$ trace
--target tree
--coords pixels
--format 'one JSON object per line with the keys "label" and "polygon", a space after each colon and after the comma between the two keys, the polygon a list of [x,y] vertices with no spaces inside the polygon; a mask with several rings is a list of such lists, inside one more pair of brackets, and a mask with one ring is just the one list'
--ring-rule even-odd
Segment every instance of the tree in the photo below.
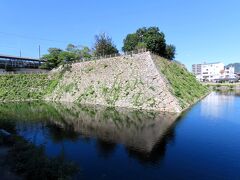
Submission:
{"label": "tree", "polygon": [[69,44],[66,49],[65,51],[58,48],[49,48],[48,50],[48,54],[44,55],[43,54],[42,60],[43,60],[47,61],[43,64],[42,64],[41,68],[48,69],[52,69],[59,66],[59,65],[76,60],[91,58],[91,51],[88,47],[84,46],[80,48],[78,46],[71,44]]}
{"label": "tree", "polygon": [[91,48],[89,48],[85,46],[80,50],[80,58],[88,59],[92,57],[92,54],[90,53],[92,53],[90,49]]}
{"label": "tree", "polygon": [[78,46],[71,44],[69,44],[66,49],[67,52],[70,52],[75,54],[76,55],[76,59],[81,59],[85,58],[83,59],[91,58],[92,54],[91,56],[91,52],[90,48],[89,48],[86,46]]}
{"label": "tree", "polygon": [[136,49],[142,49],[147,48],[147,44],[143,42],[138,42],[137,47],[136,45]]}
{"label": "tree", "polygon": [[118,51],[112,40],[111,36],[110,38],[106,33],[102,33],[100,34],[95,36],[94,53],[95,56],[107,55],[114,54],[118,53]]}
{"label": "tree", "polygon": [[72,44],[68,44],[66,50],[67,51],[71,52],[75,52],[78,51],[78,47],[76,45]]}
{"label": "tree", "polygon": [[170,44],[171,45],[167,45],[166,47],[166,51],[165,54],[166,52],[165,56],[167,59],[172,60],[175,58],[176,49],[175,46]]}
{"label": "tree", "polygon": [[65,63],[73,61],[77,59],[79,59],[79,55],[73,52],[66,51],[62,51],[59,55],[59,58],[61,62]]}
{"label": "tree", "polygon": [[61,49],[57,48],[49,48],[48,50],[49,54],[43,55],[44,56],[40,59],[45,60],[46,60],[46,64],[45,62],[42,66],[42,68],[51,69],[56,67],[59,66],[62,61],[62,58],[61,60],[59,56],[63,51]]}
{"label": "tree", "polygon": [[133,34],[128,34],[126,38],[125,38],[123,42],[124,44],[123,48],[122,49],[124,52],[131,51],[135,50],[137,46],[140,41],[140,37],[135,33]]}
{"label": "tree", "polygon": [[168,46],[166,43],[165,37],[164,33],[160,31],[158,27],[148,27],[150,28],[142,27],[144,28],[139,28],[136,32],[132,34],[128,34],[124,40],[124,42],[123,40],[124,45],[122,49],[126,52],[127,51],[138,50],[136,49],[146,48],[151,51],[157,54],[166,58],[170,57],[172,59],[174,58],[175,52],[175,47],[171,45]]}

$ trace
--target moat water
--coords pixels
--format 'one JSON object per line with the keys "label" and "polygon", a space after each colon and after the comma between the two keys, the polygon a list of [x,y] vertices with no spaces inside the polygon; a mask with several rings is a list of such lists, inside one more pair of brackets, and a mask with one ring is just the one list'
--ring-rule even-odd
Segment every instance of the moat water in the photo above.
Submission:
{"label": "moat water", "polygon": [[41,102],[23,103],[9,103],[0,105],[0,127],[13,133],[16,133],[37,146],[44,145],[47,156],[54,157],[63,154],[66,159],[72,161],[79,166],[80,172],[74,176],[74,179],[172,179],[240,179],[240,93],[228,92],[222,93],[213,92],[179,117],[176,113],[163,113],[139,111],[126,109],[111,109],[103,107],[93,107],[68,104],[49,104]]}

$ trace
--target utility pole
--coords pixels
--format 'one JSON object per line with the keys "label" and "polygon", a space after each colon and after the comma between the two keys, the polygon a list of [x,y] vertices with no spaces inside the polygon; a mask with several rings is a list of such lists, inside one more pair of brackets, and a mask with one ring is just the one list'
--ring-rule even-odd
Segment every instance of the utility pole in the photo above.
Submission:
{"label": "utility pole", "polygon": [[41,49],[40,44],[38,48],[39,56],[39,66],[41,66],[40,57],[41,59]]}
{"label": "utility pole", "polygon": [[21,56],[21,49],[20,51],[20,58]]}

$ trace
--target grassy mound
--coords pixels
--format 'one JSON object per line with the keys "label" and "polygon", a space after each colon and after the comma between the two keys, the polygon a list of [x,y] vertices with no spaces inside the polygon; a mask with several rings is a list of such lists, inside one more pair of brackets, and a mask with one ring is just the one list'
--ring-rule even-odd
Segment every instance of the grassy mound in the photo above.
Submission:
{"label": "grassy mound", "polygon": [[170,84],[170,87],[173,94],[177,97],[182,108],[185,108],[194,103],[198,100],[203,96],[207,94],[208,90],[209,91],[207,87],[202,85],[201,83],[197,81],[194,75],[187,71],[185,67],[177,62],[169,61],[165,59],[160,57],[154,56],[154,60],[156,65],[159,70],[166,78]]}
{"label": "grassy mound", "polygon": [[57,84],[58,82],[57,78],[53,78],[49,79],[47,74],[14,74],[12,75],[1,75],[0,78],[0,101],[4,101],[25,100],[35,100],[42,99],[44,95],[51,93],[54,88]]}

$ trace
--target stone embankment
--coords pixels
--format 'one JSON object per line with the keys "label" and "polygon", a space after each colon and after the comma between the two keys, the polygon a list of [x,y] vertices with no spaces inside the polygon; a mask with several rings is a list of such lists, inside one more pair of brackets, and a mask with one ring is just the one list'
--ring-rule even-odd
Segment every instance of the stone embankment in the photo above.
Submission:
{"label": "stone embankment", "polygon": [[[171,112],[180,112],[184,109],[189,106],[201,97],[207,92],[206,88],[196,81],[194,77],[181,65],[175,62],[170,62],[165,59],[159,57],[151,54],[150,52],[144,52],[144,53],[128,55],[86,62],[74,63],[54,71],[54,73],[62,73],[62,77],[58,84],[51,94],[46,97],[46,100],[53,101],[63,101],[87,104],[96,104],[114,107],[124,107],[151,110],[155,110]],[[169,68],[177,72],[173,72],[165,74],[165,71],[169,72]]]}

